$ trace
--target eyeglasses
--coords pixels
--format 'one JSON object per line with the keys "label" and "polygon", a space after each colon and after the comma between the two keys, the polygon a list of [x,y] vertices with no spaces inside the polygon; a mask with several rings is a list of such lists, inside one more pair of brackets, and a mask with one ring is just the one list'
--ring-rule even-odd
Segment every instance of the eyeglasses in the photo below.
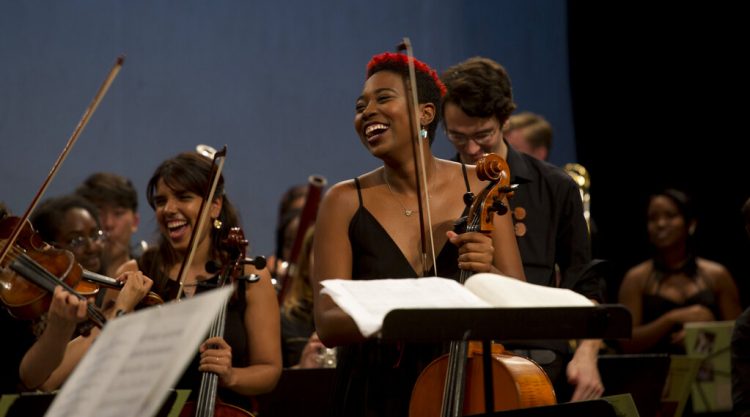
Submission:
{"label": "eyeglasses", "polygon": [[73,238],[66,242],[66,247],[72,250],[78,249],[84,247],[90,243],[93,244],[100,244],[104,243],[107,239],[107,234],[102,230],[98,230],[93,232],[91,236],[78,236]]}
{"label": "eyeglasses", "polygon": [[457,133],[451,132],[446,132],[448,138],[454,145],[459,146],[463,146],[467,144],[469,140],[474,141],[477,145],[482,146],[490,145],[491,144],[497,130],[498,130],[498,126],[494,126],[492,129],[488,130],[481,131],[472,135],[465,135]]}

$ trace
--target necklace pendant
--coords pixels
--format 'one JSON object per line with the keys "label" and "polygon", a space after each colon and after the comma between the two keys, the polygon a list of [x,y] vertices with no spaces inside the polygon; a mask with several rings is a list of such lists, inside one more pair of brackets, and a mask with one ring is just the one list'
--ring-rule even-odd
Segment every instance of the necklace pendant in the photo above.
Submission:
{"label": "necklace pendant", "polygon": [[413,210],[410,210],[404,209],[404,215],[408,217],[412,215],[413,214]]}

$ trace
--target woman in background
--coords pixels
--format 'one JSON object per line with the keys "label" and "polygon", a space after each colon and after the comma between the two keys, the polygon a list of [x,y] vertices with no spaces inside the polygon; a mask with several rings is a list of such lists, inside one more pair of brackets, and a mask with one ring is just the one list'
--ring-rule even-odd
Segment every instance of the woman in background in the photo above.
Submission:
{"label": "woman in background", "polygon": [[649,240],[654,252],[653,257],[630,269],[625,276],[619,292],[619,302],[627,306],[632,315],[633,331],[631,340],[621,342],[623,350],[628,353],[650,352],[667,353],[685,353],[683,324],[691,322],[733,320],[739,316],[741,309],[736,285],[728,270],[721,264],[696,256],[694,236],[697,223],[688,195],[678,190],[668,189],[651,196],[647,211],[647,227]]}

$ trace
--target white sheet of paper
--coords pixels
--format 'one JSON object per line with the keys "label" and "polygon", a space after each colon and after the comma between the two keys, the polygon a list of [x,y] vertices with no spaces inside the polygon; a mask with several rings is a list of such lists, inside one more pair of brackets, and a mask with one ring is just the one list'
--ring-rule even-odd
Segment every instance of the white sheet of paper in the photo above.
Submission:
{"label": "white sheet of paper", "polygon": [[149,308],[109,321],[97,339],[59,392],[45,415],[49,417],[68,416],[86,417],[90,416],[139,417],[155,415],[171,389],[196,353],[198,347],[205,337],[212,322],[223,305],[227,303],[233,289],[228,286],[201,294],[186,300]]}
{"label": "white sheet of paper", "polygon": [[485,301],[468,291],[454,280],[434,277],[429,278],[409,279],[348,280],[335,279],[322,281],[323,288],[322,293],[330,295],[333,299],[355,322],[364,336],[368,337],[381,330],[384,316],[393,309],[402,308],[467,308],[472,307],[481,308],[490,307]]}
{"label": "white sheet of paper", "polygon": [[354,320],[363,336],[369,337],[381,330],[384,319],[387,313],[395,309],[443,308],[476,308],[499,307],[515,308],[532,307],[590,307],[594,304],[585,297],[570,290],[540,286],[496,274],[484,273],[471,276],[462,287],[456,280],[435,277],[408,279],[349,280],[335,279],[322,281],[322,293],[331,296],[335,303]]}
{"label": "white sheet of paper", "polygon": [[479,273],[468,278],[464,285],[469,290],[489,303],[492,307],[515,308],[548,307],[593,307],[593,302],[584,296],[568,289],[549,287],[532,284],[512,278],[490,273]]}

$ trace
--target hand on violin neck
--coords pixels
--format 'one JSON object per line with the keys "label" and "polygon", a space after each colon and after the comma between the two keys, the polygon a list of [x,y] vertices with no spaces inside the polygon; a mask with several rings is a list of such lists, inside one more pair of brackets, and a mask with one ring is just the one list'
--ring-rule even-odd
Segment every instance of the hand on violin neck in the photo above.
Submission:
{"label": "hand on violin neck", "polygon": [[64,290],[61,286],[56,286],[49,309],[48,320],[48,330],[67,334],[68,339],[78,324],[87,319],[87,301]]}
{"label": "hand on violin neck", "polygon": [[493,242],[491,237],[477,232],[470,232],[459,234],[448,230],[447,235],[449,241],[458,247],[458,265],[460,269],[469,271],[480,272],[498,272],[493,264],[494,252]]}
{"label": "hand on violin neck", "polygon": [[117,278],[125,283],[123,287],[120,291],[115,302],[114,312],[120,311],[127,312],[133,311],[135,307],[149,292],[153,283],[151,279],[139,271],[129,271]]}

